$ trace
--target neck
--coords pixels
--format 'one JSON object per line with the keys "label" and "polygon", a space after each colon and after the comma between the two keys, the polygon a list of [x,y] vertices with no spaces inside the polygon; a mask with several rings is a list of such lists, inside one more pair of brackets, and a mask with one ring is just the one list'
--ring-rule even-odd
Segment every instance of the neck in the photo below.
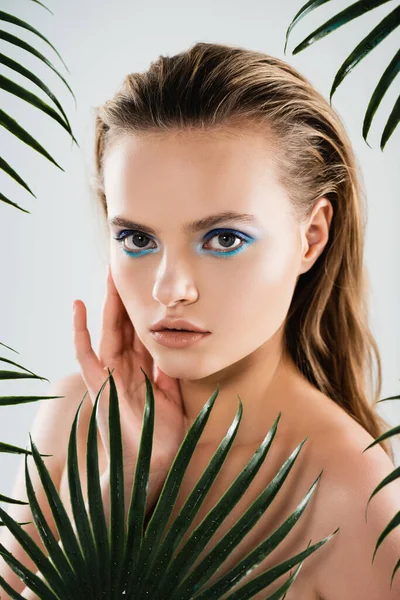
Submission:
{"label": "neck", "polygon": [[234,418],[239,406],[239,394],[243,407],[242,418],[233,445],[236,446],[260,443],[267,433],[281,410],[282,414],[278,429],[282,429],[283,421],[288,421],[288,412],[290,412],[290,397],[289,390],[292,389],[295,381],[299,384],[303,377],[291,358],[284,354],[282,344],[282,327],[269,340],[249,356],[205,378],[198,380],[179,379],[185,413],[187,430],[189,428],[208,399],[215,391],[218,383],[220,390],[198,444],[217,446],[226,434]]}

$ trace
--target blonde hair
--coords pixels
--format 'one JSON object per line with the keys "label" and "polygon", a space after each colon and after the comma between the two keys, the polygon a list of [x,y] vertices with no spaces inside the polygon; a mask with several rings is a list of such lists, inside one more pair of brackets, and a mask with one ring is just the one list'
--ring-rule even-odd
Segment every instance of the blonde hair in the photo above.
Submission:
{"label": "blonde hair", "polygon": [[[314,265],[298,279],[286,320],[284,333],[286,348],[300,370],[313,385],[336,402],[376,439],[388,427],[374,406],[380,397],[382,384],[381,362],[378,348],[368,324],[368,286],[363,261],[365,227],[364,214],[366,206],[365,193],[361,186],[361,176],[349,138],[339,117],[329,104],[304,76],[282,60],[263,53],[226,45],[210,43],[197,43],[185,51],[170,57],[161,55],[146,71],[127,75],[120,90],[96,111],[95,148],[95,193],[107,216],[107,205],[104,190],[103,168],[105,153],[120,136],[159,133],[186,130],[214,132],[225,127],[256,125],[259,131],[265,130],[273,144],[280,183],[287,190],[294,214],[300,221],[309,217],[317,200],[323,196],[329,199],[334,208],[328,243]],[[392,449],[386,440],[380,444],[394,462]],[[377,364],[377,383],[373,385],[373,354]]]}

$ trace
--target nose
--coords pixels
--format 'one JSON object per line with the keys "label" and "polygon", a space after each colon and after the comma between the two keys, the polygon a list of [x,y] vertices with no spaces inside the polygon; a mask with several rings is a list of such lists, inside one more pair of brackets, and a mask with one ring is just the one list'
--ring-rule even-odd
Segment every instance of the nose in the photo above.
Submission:
{"label": "nose", "polygon": [[166,267],[157,277],[153,289],[153,298],[158,302],[166,306],[173,306],[179,303],[192,303],[197,301],[199,294],[194,282],[187,270],[183,268],[177,269],[176,262],[167,269]]}

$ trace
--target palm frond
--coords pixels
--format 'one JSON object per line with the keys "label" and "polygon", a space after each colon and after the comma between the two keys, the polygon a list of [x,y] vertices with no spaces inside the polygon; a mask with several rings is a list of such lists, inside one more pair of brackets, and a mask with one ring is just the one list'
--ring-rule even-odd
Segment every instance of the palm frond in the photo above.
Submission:
{"label": "palm frond", "polygon": [[49,12],[50,12],[50,14],[54,15],[54,13],[47,7],[41,2],[38,0],[30,0],[38,4],[44,8]]}
{"label": "palm frond", "polygon": [[359,1],[349,6],[328,20],[305,38],[293,51],[293,55],[294,55],[308,47],[320,39],[350,22],[383,4],[384,4],[392,0],[359,0]]}
{"label": "palm frond", "polygon": [[[400,466],[397,467],[390,473],[375,487],[368,500],[365,511],[365,520],[367,520],[367,513],[370,501],[379,491],[392,482],[400,478]],[[373,562],[377,551],[380,545],[393,529],[400,525],[400,510],[391,520],[380,535],[375,546],[372,561]],[[400,424],[383,433],[364,449],[362,454],[370,448],[391,437],[400,434]],[[390,586],[391,588],[395,574],[400,567],[400,559],[399,559],[392,573]],[[396,399],[400,399],[400,396],[396,395],[378,400],[380,402]]]}
{"label": "palm frond", "polygon": [[0,125],[2,126],[19,139],[45,157],[51,162],[64,172],[64,170],[43,147],[22,127],[10,116],[1,109],[0,110]]}
{"label": "palm frond", "polygon": [[6,66],[13,71],[18,73],[27,79],[31,81],[40,89],[52,100],[59,110],[63,117],[68,127],[68,130],[77,146],[79,147],[79,145],[72,133],[71,127],[69,121],[65,112],[61,104],[53,93],[43,81],[28,69],[22,66],[20,63],[1,53],[0,54],[0,62]]}
{"label": "palm frond", "polygon": [[[329,98],[331,103],[333,94],[346,77],[360,61],[364,58],[391,33],[400,25],[400,5],[385,16],[373,30],[363,38],[341,65],[335,76],[330,92]],[[328,20],[309,35],[293,49],[293,56],[308,47],[318,40],[322,38],[344,25],[385,3],[390,0],[359,0]],[[367,143],[366,138],[376,110],[383,96],[389,88],[399,69],[399,55],[397,52],[379,81],[368,105],[364,119],[362,132],[363,138]],[[396,102],[389,117],[381,137],[380,147],[382,151],[400,121],[400,96]],[[300,10],[290,24],[287,30],[284,50],[285,54],[289,35],[295,24],[311,11],[327,1],[308,1]]]}
{"label": "palm frond", "polygon": [[[45,84],[29,70],[7,56],[0,53],[0,63],[4,64],[13,71],[32,81],[50,97],[60,112],[62,116],[38,96],[5,76],[0,74],[0,88],[18,97],[48,115],[60,125],[71,135],[73,142],[79,145],[72,132],[70,124],[61,104]],[[12,134],[38,152],[63,171],[65,171],[44,148],[41,144],[37,141],[7,113],[0,109],[0,124]],[[66,80],[46,57],[29,44],[18,37],[4,30],[0,30],[0,39],[18,47],[30,53],[38,58],[57,74],[69,90],[73,97],[76,105],[76,98],[71,88]],[[0,20],[30,31],[43,40],[54,50],[69,73],[69,71],[60,54],[44,35],[25,21],[4,11],[0,11]],[[1,158],[0,167],[20,185],[21,185],[35,197],[35,195],[27,184],[5,159]],[[0,201],[30,215],[30,211],[23,208],[2,193],[0,193]],[[37,3],[47,9],[41,2]]]}
{"label": "palm frond", "polygon": [[309,13],[330,0],[309,0],[296,14],[289,26],[286,33],[285,39],[284,54],[286,54],[286,50],[288,41],[289,34],[297,23]]}
{"label": "palm frond", "polygon": [[[122,440],[117,390],[111,372],[97,394],[89,423],[87,450],[88,513],[83,496],[79,477],[77,447],[77,423],[83,400],[78,407],[70,433],[67,461],[69,490],[77,537],[56,489],[35,445],[31,439],[32,454],[60,536],[59,544],[54,538],[36,499],[25,458],[25,473],[27,494],[36,526],[49,554],[48,559],[14,520],[0,509],[5,524],[23,546],[25,551],[38,567],[44,581],[25,567],[1,545],[0,552],[10,567],[40,599],[62,598],[66,600],[113,600],[122,596],[143,600],[148,597],[149,589],[153,589],[153,596],[160,600],[175,598],[218,599],[233,588],[286,537],[305,509],[319,481],[320,474],[291,516],[271,535],[233,569],[208,589],[204,589],[205,582],[219,567],[235,546],[257,522],[278,492],[307,439],[303,440],[286,461],[270,484],[249,508],[234,527],[191,573],[189,569],[201,552],[201,547],[190,537],[186,546],[186,560],[172,556],[185,532],[197,513],[209,488],[208,481],[213,481],[220,471],[238,430],[242,413],[241,399],[235,418],[200,479],[161,543],[162,538],[185,473],[219,392],[219,386],[206,403],[187,433],[170,468],[149,523],[143,528],[149,478],[154,426],[154,395],[150,380],[142,369],[146,384],[146,401],[143,415],[142,430],[131,495],[127,527],[125,523]],[[99,399],[109,379],[110,383],[109,403],[110,485],[110,532],[107,531],[98,461],[96,416]],[[274,439],[280,417],[280,412],[267,436],[252,458],[211,512],[217,523],[221,524],[257,473]],[[301,562],[294,574],[268,599],[278,600],[292,585],[305,559],[333,536],[336,532],[274,568],[270,569],[231,594],[230,598],[249,598]],[[204,543],[216,528],[207,516],[197,530]],[[182,567],[184,576],[171,589],[170,576],[177,573],[176,565]],[[14,598],[21,598],[0,576],[0,585]],[[160,577],[160,585],[153,586],[155,572]]]}
{"label": "palm frond", "polygon": [[1,157],[0,158],[0,169],[4,171],[20,185],[26,189],[30,194],[36,198],[36,196],[26,183],[10,165]]}
{"label": "palm frond", "polygon": [[364,117],[362,134],[365,142],[374,116],[374,115],[388,89],[400,70],[400,48],[385,70],[378,83],[374,91],[369,103]]}
{"label": "palm frond", "polygon": [[25,50],[38,58],[42,61],[61,79],[68,89],[73,97],[76,105],[76,98],[72,90],[67,81],[61,74],[45,56],[28,43],[22,40],[16,36],[10,33],[0,29],[0,38],[7,42],[20,48]]}
{"label": "palm frond", "polygon": [[25,29],[33,33],[39,37],[44,41],[52,48],[59,58],[68,72],[69,73],[68,67],[63,60],[61,56],[57,50],[51,42],[42,34],[35,28],[25,21],[15,16],[4,11],[0,11],[0,20],[11,23],[15,25]]}
{"label": "palm frond", "polygon": [[58,113],[38,96],[34,94],[8,78],[0,74],[0,88],[16,96],[45,113],[61,125],[72,137],[75,142],[77,142],[73,135],[70,127]]}

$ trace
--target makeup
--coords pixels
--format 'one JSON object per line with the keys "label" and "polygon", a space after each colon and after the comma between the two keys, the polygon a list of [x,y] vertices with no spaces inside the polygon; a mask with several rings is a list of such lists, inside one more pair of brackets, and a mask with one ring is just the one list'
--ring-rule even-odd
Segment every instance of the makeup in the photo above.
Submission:
{"label": "makeup", "polygon": [[212,333],[206,333],[190,332],[180,331],[163,330],[159,331],[152,331],[151,333],[155,340],[160,344],[166,347],[173,348],[185,348],[192,345],[209,336]]}

